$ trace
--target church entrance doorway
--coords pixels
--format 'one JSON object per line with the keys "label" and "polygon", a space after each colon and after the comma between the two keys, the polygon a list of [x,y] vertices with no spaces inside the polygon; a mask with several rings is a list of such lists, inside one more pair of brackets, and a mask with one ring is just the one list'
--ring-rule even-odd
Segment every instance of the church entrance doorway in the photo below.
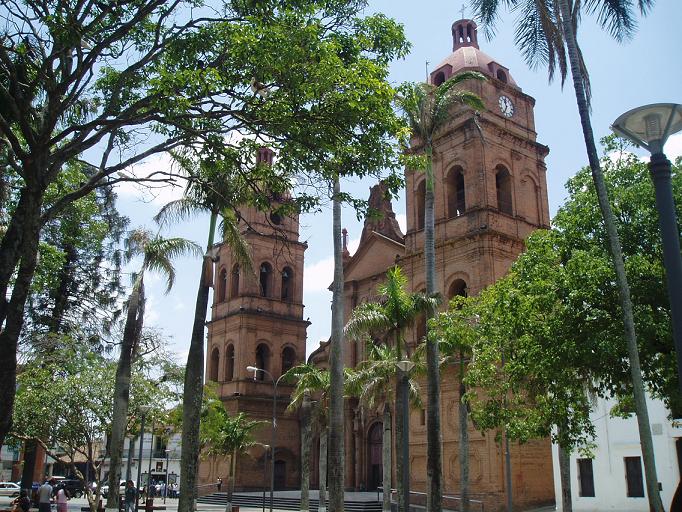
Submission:
{"label": "church entrance doorway", "polygon": [[367,490],[374,490],[383,485],[382,447],[383,443],[383,427],[382,423],[376,423],[369,429],[368,442],[368,455],[367,459],[368,463],[367,472]]}
{"label": "church entrance doorway", "polygon": [[282,460],[276,460],[274,466],[274,490],[282,490],[286,488],[286,462]]}

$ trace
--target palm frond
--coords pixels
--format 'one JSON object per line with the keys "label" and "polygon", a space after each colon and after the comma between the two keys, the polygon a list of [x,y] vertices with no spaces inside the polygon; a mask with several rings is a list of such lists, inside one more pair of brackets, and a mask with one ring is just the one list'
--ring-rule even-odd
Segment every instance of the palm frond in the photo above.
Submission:
{"label": "palm frond", "polygon": [[381,305],[373,302],[359,304],[354,310],[344,329],[344,335],[353,340],[368,336],[375,332],[385,330],[391,328],[391,323]]}
{"label": "palm frond", "polygon": [[165,227],[176,222],[189,220],[200,213],[209,210],[192,198],[186,196],[165,204],[152,219],[161,227]]}
{"label": "palm frond", "polygon": [[233,256],[240,266],[248,272],[253,274],[253,267],[251,253],[251,248],[240,232],[237,216],[232,208],[227,208],[222,211],[220,226],[223,241],[230,247]]}

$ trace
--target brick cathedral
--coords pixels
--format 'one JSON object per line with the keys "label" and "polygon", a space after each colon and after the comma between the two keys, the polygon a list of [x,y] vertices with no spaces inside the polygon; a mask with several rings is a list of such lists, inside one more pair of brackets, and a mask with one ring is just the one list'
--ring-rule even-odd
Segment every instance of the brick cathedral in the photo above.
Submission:
{"label": "brick cathedral", "polygon": [[[436,271],[442,297],[477,293],[505,274],[524,247],[524,239],[536,228],[549,228],[545,157],[550,149],[536,141],[533,110],[534,102],[515,82],[508,69],[478,49],[476,22],[464,19],[452,25],[453,52],[430,73],[430,82],[437,86],[460,71],[473,70],[485,74],[488,80],[467,85],[485,101],[487,109],[478,116],[466,108],[453,109],[450,120],[434,141]],[[226,246],[220,246],[215,272],[214,297],[208,331],[206,379],[217,383],[219,395],[230,413],[245,412],[253,419],[271,421],[273,385],[270,375],[247,372],[247,365],[265,369],[276,379],[292,366],[304,362],[307,322],[303,318],[303,277],[305,244],[299,241],[298,218],[245,210],[242,232],[251,245],[255,274],[242,272]],[[385,200],[380,184],[370,190],[370,205],[383,213],[382,219],[366,219],[357,251],[352,256],[344,251],[345,308],[347,318],[357,304],[373,299],[387,269],[397,263],[406,272],[412,292],[425,289],[423,242],[425,182],[423,173],[406,170],[407,233],[402,234],[389,201]],[[382,415],[351,400],[345,400],[346,489],[371,490],[381,484]],[[550,443],[546,439],[511,448],[514,506],[550,503],[554,500]],[[485,496],[486,509],[501,509],[505,501],[504,451],[492,432],[484,435],[470,426],[470,477],[472,497]],[[298,414],[285,411],[291,388],[280,383],[278,390],[277,439],[275,450],[275,488],[296,490],[300,485],[300,435]],[[453,369],[445,369],[442,375],[443,474],[445,495],[457,495],[459,483],[457,393]],[[424,492],[426,487],[426,412],[412,409],[410,419],[410,458],[411,490]],[[255,448],[237,460],[236,489],[262,489],[266,456],[264,448]],[[200,482],[212,482],[227,475],[226,463],[203,461],[200,471]],[[346,366],[356,366],[364,350],[360,343],[348,343],[345,350]],[[323,343],[307,360],[324,368],[328,362],[328,345]],[[317,488],[317,446],[312,447],[311,488]],[[424,334],[422,324],[406,337],[413,347]],[[270,163],[273,155],[264,147],[257,156],[258,162]],[[270,428],[259,431],[259,442],[270,444]]]}

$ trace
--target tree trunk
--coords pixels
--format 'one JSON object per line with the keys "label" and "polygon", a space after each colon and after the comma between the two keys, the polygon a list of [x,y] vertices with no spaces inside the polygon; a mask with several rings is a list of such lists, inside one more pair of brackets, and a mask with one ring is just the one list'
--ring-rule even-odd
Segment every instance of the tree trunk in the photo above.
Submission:
{"label": "tree trunk", "polygon": [[403,395],[401,388],[401,379],[400,372],[396,372],[395,387],[395,437],[393,442],[395,449],[396,484],[397,500],[397,508],[398,512],[406,512],[406,505],[404,497],[404,472],[410,470],[403,465],[401,455],[401,444],[404,438],[402,419],[404,410],[407,405],[403,401]]}
{"label": "tree trunk", "polygon": [[144,313],[144,269],[142,269],[134,285],[128,301],[128,308],[121,347],[114,384],[114,399],[110,439],[110,461],[108,481],[109,490],[105,509],[118,511],[119,505],[119,488],[121,477],[121,466],[123,449],[128,416],[132,362],[137,342],[137,337]]}
{"label": "tree trunk", "polygon": [[558,446],[558,458],[560,474],[561,496],[561,502],[562,512],[572,512],[572,497],[571,490],[570,467],[570,453],[559,445]]}
{"label": "tree trunk", "polygon": [[594,139],[579,58],[576,35],[573,29],[570,0],[560,0],[562,26],[570,63],[571,71],[586,149],[599,204],[604,221],[610,250],[615,270],[622,310],[626,343],[628,351],[637,418],[646,480],[647,494],[651,511],[662,512],[663,507],[659,492],[654,453],[643,381],[641,373],[630,291],[625,270],[621,246],[616,226],[616,221],[610,205]]}
{"label": "tree trunk", "polygon": [[344,364],[343,351],[344,304],[343,289],[343,266],[341,232],[341,202],[338,196],[340,192],[340,182],[337,177],[334,183],[333,212],[334,264],[334,275],[332,309],[332,322],[330,368],[329,459],[329,512],[344,512],[344,454],[344,402],[343,397],[344,379],[343,368]]}
{"label": "tree trunk", "polygon": [[[131,470],[132,460],[134,456],[135,439],[132,435],[129,441],[127,461],[126,468],[126,481],[131,480],[132,478],[132,472]],[[139,488],[139,482],[136,483],[136,488]]]}
{"label": "tree trunk", "polygon": [[[201,405],[203,392],[204,348],[204,335],[209,293],[209,287],[204,278],[206,271],[205,266],[211,264],[205,257],[202,262],[196,301],[193,327],[184,380],[182,431],[180,497],[178,503],[178,512],[194,512],[194,503],[197,493],[196,483],[200,445],[199,436]],[[213,245],[215,227],[217,220],[217,214],[211,213],[207,249],[211,249]]]}
{"label": "tree trunk", "polygon": [[63,249],[66,257],[61,269],[59,279],[59,284],[53,293],[54,306],[52,310],[48,327],[51,333],[59,333],[62,326],[64,316],[69,306],[69,287],[74,279],[73,270],[74,272],[74,265],[78,259],[78,255],[74,246],[68,243]]}
{"label": "tree trunk", "polygon": [[[41,226],[40,209],[43,198],[43,191],[33,191],[23,190],[16,210],[11,222],[0,243],[0,447],[12,425],[12,417],[16,386],[17,350],[19,337],[23,326],[25,305],[30,291],[30,285],[36,268],[39,238]],[[13,285],[9,302],[4,298],[8,295],[9,282],[18,262],[19,266]],[[16,219],[20,212],[24,212],[20,219]]]}
{"label": "tree trunk", "polygon": [[226,512],[232,512],[233,507],[232,502],[234,491],[235,483],[236,461],[238,451],[235,449],[232,454],[230,462],[230,473],[229,477],[227,495]]}
{"label": "tree trunk", "polygon": [[392,421],[390,405],[387,401],[384,408],[383,423],[382,452],[383,474],[383,503],[382,508],[383,512],[391,512],[391,475],[392,467],[391,452],[392,448],[391,431],[391,423]]}
{"label": "tree trunk", "polygon": [[[427,512],[442,512],[442,436],[440,420],[440,384],[439,351],[438,345],[435,340],[429,341],[427,336],[426,347],[427,381]],[[427,141],[426,148],[427,163],[426,167],[424,249],[425,258],[426,290],[427,295],[434,296],[437,292],[436,283],[434,230],[435,232],[434,209],[434,181],[432,163],[432,148],[431,141]]]}
{"label": "tree trunk", "polygon": [[326,512],[326,499],[327,477],[327,455],[328,451],[327,440],[327,429],[324,425],[320,430],[319,449],[319,497],[318,512]]}
{"label": "tree trunk", "polygon": [[462,512],[469,512],[470,508],[469,489],[469,446],[468,423],[468,412],[464,397],[466,391],[466,387],[463,380],[465,371],[464,354],[461,350],[459,354],[460,360],[459,367],[459,443],[460,479],[460,503]]}
{"label": "tree trunk", "polygon": [[38,444],[35,439],[29,439],[24,442],[24,456],[23,460],[24,464],[22,469],[21,488],[27,490],[30,498],[31,493],[35,468]]}
{"label": "tree trunk", "polygon": [[304,392],[303,402],[301,407],[302,411],[301,440],[301,491],[300,510],[308,512],[309,508],[310,465],[310,447],[312,442],[311,435],[311,401],[309,392]]}

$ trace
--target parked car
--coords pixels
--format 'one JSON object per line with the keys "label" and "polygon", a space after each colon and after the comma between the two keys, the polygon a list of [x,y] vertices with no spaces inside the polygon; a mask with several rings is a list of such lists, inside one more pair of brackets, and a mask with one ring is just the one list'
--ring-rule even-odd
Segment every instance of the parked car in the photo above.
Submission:
{"label": "parked car", "polygon": [[63,486],[69,497],[73,497],[78,498],[82,497],[84,493],[84,485],[80,480],[76,479],[65,479],[58,484],[58,486]]}
{"label": "parked car", "polygon": [[[108,494],[109,488],[108,484],[104,484],[101,488],[101,494],[104,499],[108,498]],[[119,494],[120,496],[124,495],[125,491],[126,484],[126,480],[120,480]]]}
{"label": "parked car", "polygon": [[0,482],[0,496],[17,497],[20,493],[20,486],[13,482]]}

